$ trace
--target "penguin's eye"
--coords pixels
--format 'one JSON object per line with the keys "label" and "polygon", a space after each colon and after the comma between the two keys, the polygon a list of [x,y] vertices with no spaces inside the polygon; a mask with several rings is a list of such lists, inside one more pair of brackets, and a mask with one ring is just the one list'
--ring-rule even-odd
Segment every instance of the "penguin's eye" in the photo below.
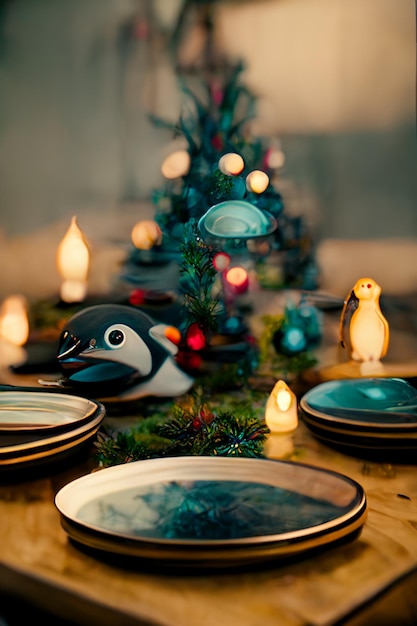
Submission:
{"label": "penguin's eye", "polygon": [[121,347],[124,343],[126,339],[125,333],[119,329],[109,329],[105,335],[105,340],[107,344],[111,347]]}

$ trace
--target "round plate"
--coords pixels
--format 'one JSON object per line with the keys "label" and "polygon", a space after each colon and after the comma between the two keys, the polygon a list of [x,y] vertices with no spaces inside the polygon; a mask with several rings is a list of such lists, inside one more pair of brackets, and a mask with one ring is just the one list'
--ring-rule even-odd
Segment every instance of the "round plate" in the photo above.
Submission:
{"label": "round plate", "polygon": [[[17,419],[12,429],[5,428],[0,434],[0,471],[8,471],[43,464],[74,451],[94,437],[106,415],[105,407],[100,402],[65,394],[44,393],[35,391],[28,392],[4,392],[0,394],[0,399],[7,407],[7,400],[4,396],[8,395],[9,402],[8,407],[14,416],[13,408],[18,404],[23,427],[19,431]],[[41,419],[37,425],[36,420],[40,415]],[[43,422],[48,417],[49,425]],[[9,423],[5,420],[5,426]]]}
{"label": "round plate", "polygon": [[133,462],[105,469],[72,481],[57,493],[55,503],[61,518],[61,524],[72,540],[98,552],[139,559],[143,563],[155,562],[178,568],[199,568],[227,567],[286,557],[326,545],[358,534],[365,520],[367,509],[365,493],[360,485],[343,475],[296,463],[259,459],[223,457],[178,457]]}
{"label": "round plate", "polygon": [[410,453],[416,459],[417,445],[417,390],[402,378],[359,378],[329,381],[318,385],[306,393],[300,400],[300,407],[305,423],[315,435],[326,442],[351,453],[358,453],[362,456],[379,452],[383,455]]}
{"label": "round plate", "polygon": [[5,435],[29,433],[42,436],[59,432],[67,431],[72,428],[76,428],[89,420],[96,412],[98,407],[97,403],[82,397],[66,395],[57,393],[21,391],[0,391],[0,436]]}

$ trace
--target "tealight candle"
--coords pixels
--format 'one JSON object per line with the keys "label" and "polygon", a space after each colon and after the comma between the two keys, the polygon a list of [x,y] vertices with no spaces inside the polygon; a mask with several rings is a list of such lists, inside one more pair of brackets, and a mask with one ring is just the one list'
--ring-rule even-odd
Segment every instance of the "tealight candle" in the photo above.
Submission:
{"label": "tealight candle", "polygon": [[260,170],[254,170],[250,172],[246,178],[246,184],[247,190],[255,193],[260,194],[264,192],[267,188],[269,184],[269,179],[268,175],[264,172]]}
{"label": "tealight candle", "polygon": [[265,413],[265,421],[270,431],[265,442],[265,453],[267,457],[278,459],[287,458],[291,456],[294,451],[294,444],[292,434],[298,427],[298,408],[296,396],[283,380],[279,380],[275,385],[267,401]]}
{"label": "tealight candle", "polygon": [[23,347],[29,336],[29,324],[26,297],[19,295],[11,295],[4,300],[0,309],[0,367],[8,367],[18,365],[24,362],[27,357],[26,351]]}
{"label": "tealight candle", "polygon": [[225,275],[225,281],[228,288],[232,289],[235,294],[241,294],[246,292],[248,288],[249,284],[249,278],[248,273],[244,267],[238,266],[234,266],[226,270]]}
{"label": "tealight candle", "polygon": [[60,293],[62,301],[69,303],[81,302],[85,299],[87,292],[87,282],[89,267],[90,253],[88,244],[83,233],[79,227],[75,216],[73,216],[69,227],[57,250],[57,264],[58,270],[62,278],[61,291]]}
{"label": "tealight candle", "polygon": [[283,380],[279,380],[275,385],[267,400],[265,414],[265,421],[271,433],[289,433],[295,431],[298,426],[298,408],[296,396]]}
{"label": "tealight candle", "polygon": [[0,309],[0,336],[16,346],[22,346],[26,343],[29,336],[29,324],[26,299],[21,295],[11,295],[4,300]]}

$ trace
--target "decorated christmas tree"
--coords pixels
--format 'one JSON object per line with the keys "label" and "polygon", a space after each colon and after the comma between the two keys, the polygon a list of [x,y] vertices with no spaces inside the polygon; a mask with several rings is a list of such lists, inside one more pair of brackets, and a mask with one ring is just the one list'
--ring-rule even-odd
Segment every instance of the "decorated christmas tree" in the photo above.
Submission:
{"label": "decorated christmas tree", "polygon": [[[133,250],[128,260],[130,280],[143,282],[152,274],[153,289],[175,290],[181,306],[180,322],[184,342],[179,357],[187,369],[202,368],[196,357],[222,364],[231,362],[239,368],[235,374],[241,376],[252,371],[259,363],[252,346],[257,342],[250,336],[240,302],[243,293],[253,290],[253,283],[266,289],[293,288],[311,288],[311,269],[314,265],[312,241],[303,219],[286,214],[282,195],[273,182],[284,163],[284,154],[264,139],[252,136],[250,122],[256,114],[256,98],[242,81],[243,63],[237,63],[196,75],[184,73],[177,76],[183,95],[183,107],[177,123],[151,115],[151,122],[168,133],[179,145],[161,163],[164,184],[154,191],[152,199],[155,209],[155,219],[139,221],[132,232]],[[167,267],[175,268],[175,282]],[[157,282],[154,273],[159,268]]]}
{"label": "decorated christmas tree", "polygon": [[[177,123],[151,116],[152,123],[169,132],[174,140],[182,141],[181,148],[168,155],[160,166],[165,182],[162,187],[154,191],[152,200],[155,207],[155,234],[145,245],[138,243],[129,260],[133,263],[150,262],[158,263],[180,258],[185,230],[192,221],[199,225],[201,235],[215,250],[228,252],[234,259],[251,261],[256,267],[264,287],[311,287],[311,268],[314,263],[311,238],[303,218],[286,215],[282,194],[271,181],[284,162],[284,154],[263,140],[251,135],[249,122],[256,115],[256,99],[240,78],[245,67],[240,63],[233,67],[227,66],[223,73],[210,74],[208,78],[180,76],[179,81],[184,98],[183,110]],[[264,269],[265,260],[278,251],[281,275],[269,285]],[[220,213],[214,214],[213,210],[218,204]],[[208,214],[211,220],[204,221]]]}

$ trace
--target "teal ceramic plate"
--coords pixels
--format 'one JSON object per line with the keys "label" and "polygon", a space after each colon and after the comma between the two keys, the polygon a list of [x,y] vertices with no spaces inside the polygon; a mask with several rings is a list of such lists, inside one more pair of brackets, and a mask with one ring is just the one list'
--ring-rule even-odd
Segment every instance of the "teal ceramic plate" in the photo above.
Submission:
{"label": "teal ceramic plate", "polygon": [[178,457],[133,462],[105,469],[77,479],[66,485],[57,493],[55,503],[60,515],[62,526],[73,541],[94,551],[137,559],[144,564],[151,562],[182,568],[231,567],[300,554],[357,535],[365,520],[367,509],[365,493],[360,485],[343,475],[297,463],[259,459],[223,457]]}
{"label": "teal ceramic plate", "polygon": [[360,378],[330,381],[318,385],[306,393],[300,400],[300,409],[305,423],[316,436],[327,443],[335,445],[347,452],[362,456],[371,456],[375,454],[382,459],[391,460],[398,456],[400,460],[409,462],[417,459],[417,390],[405,380],[397,378]]}

